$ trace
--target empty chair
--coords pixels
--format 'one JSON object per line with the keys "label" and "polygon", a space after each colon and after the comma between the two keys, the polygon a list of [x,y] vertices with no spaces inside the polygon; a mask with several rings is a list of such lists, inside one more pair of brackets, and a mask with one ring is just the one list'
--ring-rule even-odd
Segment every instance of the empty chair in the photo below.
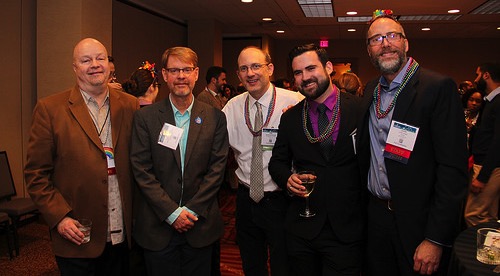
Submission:
{"label": "empty chair", "polygon": [[8,160],[6,151],[0,151],[0,212],[7,213],[11,220],[14,239],[14,245],[16,253],[16,256],[19,256],[19,240],[17,230],[21,223],[23,216],[30,215],[38,215],[38,210],[30,198],[11,198],[17,195]]}

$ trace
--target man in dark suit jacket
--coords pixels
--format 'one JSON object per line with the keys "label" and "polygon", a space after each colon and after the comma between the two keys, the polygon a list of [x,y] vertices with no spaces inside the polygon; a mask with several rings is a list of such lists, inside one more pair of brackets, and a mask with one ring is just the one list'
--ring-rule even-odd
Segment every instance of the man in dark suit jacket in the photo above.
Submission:
{"label": "man in dark suit jacket", "polygon": [[[361,180],[356,153],[356,130],[360,111],[358,97],[345,93],[341,93],[337,87],[331,83],[329,75],[334,68],[325,50],[311,44],[294,48],[291,52],[290,56],[295,82],[306,99],[290,109],[282,115],[277,138],[269,166],[269,171],[273,179],[283,189],[287,189],[291,197],[286,217],[287,245],[292,271],[297,275],[359,275],[361,268],[365,208],[363,202],[365,190]],[[292,166],[295,171],[314,171],[317,177],[314,189],[310,196],[310,210],[317,215],[305,218],[299,215],[305,208],[305,189],[297,173],[292,172]],[[320,106],[326,106],[326,123],[329,125],[322,130]]]}
{"label": "man in dark suit jacket", "polygon": [[500,191],[500,98],[500,62],[488,62],[480,65],[476,70],[476,76],[475,83],[478,89],[485,92],[484,107],[477,122],[477,129],[474,136],[472,147],[472,151],[474,162],[472,179],[470,189],[464,214],[467,225],[471,226],[486,222],[498,220],[498,214]]}
{"label": "man in dark suit jacket", "polygon": [[362,135],[362,155],[367,157],[364,164],[368,173],[368,188],[371,194],[368,211],[367,269],[367,275],[392,275],[445,274],[451,246],[460,229],[461,206],[467,187],[467,158],[465,122],[455,83],[449,78],[421,68],[415,60],[406,56],[409,47],[402,25],[389,15],[383,15],[373,19],[367,32],[367,49],[373,64],[382,74],[381,78],[367,84],[365,91],[365,102],[367,109],[365,125]]}
{"label": "man in dark suit jacket", "polygon": [[144,248],[146,265],[149,275],[210,275],[210,270],[212,244],[223,235],[223,224],[217,200],[217,193],[223,180],[228,148],[228,139],[225,116],[222,112],[204,103],[195,100],[192,91],[198,77],[197,56],[191,49],[183,47],[175,47],[166,50],[162,58],[162,73],[170,91],[169,98],[138,111],[134,119],[131,158],[134,175],[141,193],[135,207],[134,237],[138,244]]}
{"label": "man in dark suit jacket", "polygon": [[[28,192],[50,227],[52,246],[60,270],[62,275],[89,275],[93,273],[107,275],[122,275],[128,272],[127,251],[127,242],[130,246],[132,222],[132,177],[129,159],[129,151],[133,114],[139,107],[137,98],[108,87],[109,68],[107,50],[98,40],[88,38],[81,41],[74,47],[73,66],[76,75],[77,85],[72,89],[40,100],[35,107],[27,153],[27,162],[25,168],[25,175]],[[78,218],[90,218],[92,222],[90,242],[83,243],[83,234],[78,227]]]}

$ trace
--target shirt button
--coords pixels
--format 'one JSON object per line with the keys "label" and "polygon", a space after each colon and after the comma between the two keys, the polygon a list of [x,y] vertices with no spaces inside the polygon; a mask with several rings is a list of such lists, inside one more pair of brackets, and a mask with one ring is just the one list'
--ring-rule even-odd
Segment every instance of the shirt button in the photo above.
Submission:
{"label": "shirt button", "polygon": [[379,170],[379,171],[383,171],[383,169],[380,165]]}

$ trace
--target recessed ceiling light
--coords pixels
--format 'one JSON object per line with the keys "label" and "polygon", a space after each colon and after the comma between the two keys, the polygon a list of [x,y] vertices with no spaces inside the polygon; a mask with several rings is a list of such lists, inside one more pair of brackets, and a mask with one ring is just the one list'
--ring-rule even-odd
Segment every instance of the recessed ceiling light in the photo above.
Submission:
{"label": "recessed ceiling light", "polygon": [[357,30],[352,28],[347,30],[349,32],[354,32]]}
{"label": "recessed ceiling light", "polygon": [[253,0],[241,0],[242,3],[249,3],[253,2]]}
{"label": "recessed ceiling light", "polygon": [[280,33],[284,33],[286,31],[282,30],[278,30],[275,32]]}
{"label": "recessed ceiling light", "polygon": [[431,29],[427,27],[423,28],[420,30],[425,31],[430,31]]}
{"label": "recessed ceiling light", "polygon": [[500,30],[500,27],[497,27],[497,30]]}
{"label": "recessed ceiling light", "polygon": [[272,21],[272,18],[268,17],[265,17],[261,19],[264,21]]}
{"label": "recessed ceiling light", "polygon": [[345,14],[349,15],[357,15],[357,12],[355,11],[350,11]]}
{"label": "recessed ceiling light", "polygon": [[448,10],[448,13],[452,14],[454,13],[458,13],[461,11],[457,9],[450,9],[452,10]]}

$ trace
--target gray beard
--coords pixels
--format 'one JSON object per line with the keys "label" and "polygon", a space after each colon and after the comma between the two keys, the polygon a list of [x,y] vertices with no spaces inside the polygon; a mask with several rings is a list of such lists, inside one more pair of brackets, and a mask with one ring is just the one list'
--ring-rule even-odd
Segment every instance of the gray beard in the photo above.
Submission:
{"label": "gray beard", "polygon": [[373,59],[373,62],[376,68],[383,74],[393,74],[397,73],[404,64],[406,57],[401,55],[398,55],[398,59],[396,60],[387,61],[382,63],[377,59]]}

